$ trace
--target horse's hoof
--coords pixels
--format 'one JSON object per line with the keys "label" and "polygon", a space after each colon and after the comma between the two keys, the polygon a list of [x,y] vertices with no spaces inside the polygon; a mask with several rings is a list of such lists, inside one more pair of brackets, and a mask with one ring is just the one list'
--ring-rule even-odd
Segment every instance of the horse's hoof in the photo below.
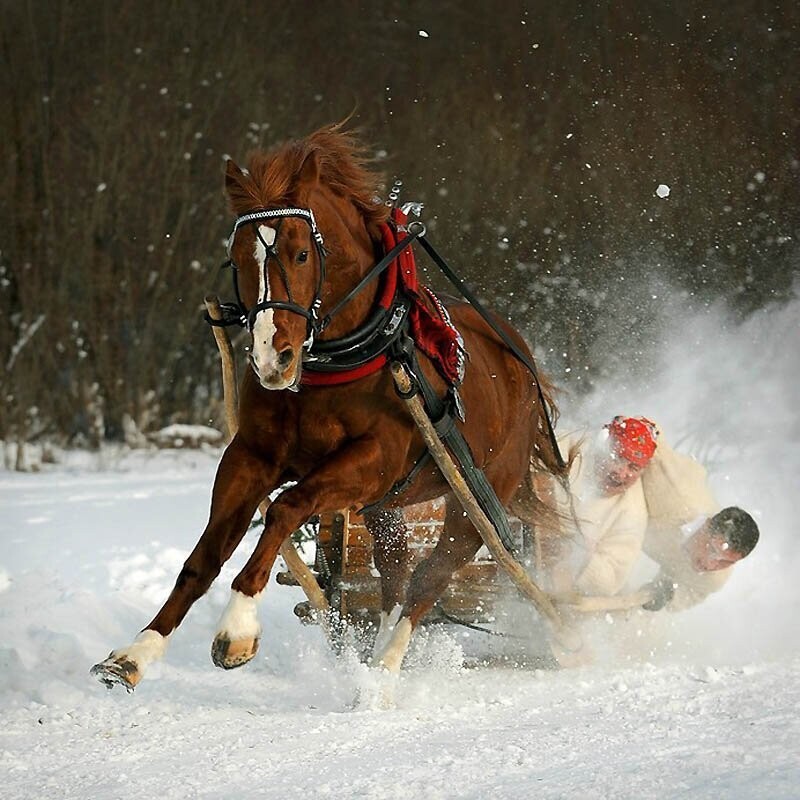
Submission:
{"label": "horse's hoof", "polygon": [[212,645],[211,654],[213,662],[216,666],[225,669],[234,669],[247,663],[256,655],[259,644],[259,638],[236,640],[232,640],[223,636],[217,636]]}
{"label": "horse's hoof", "polygon": [[367,679],[361,686],[357,687],[355,696],[349,710],[387,711],[397,708],[396,693],[398,681],[398,675],[390,673],[382,668],[371,668]]}
{"label": "horse's hoof", "polygon": [[125,657],[114,657],[112,653],[107,659],[93,666],[89,672],[110,690],[115,685],[122,685],[130,694],[135,688],[142,676],[136,663]]}

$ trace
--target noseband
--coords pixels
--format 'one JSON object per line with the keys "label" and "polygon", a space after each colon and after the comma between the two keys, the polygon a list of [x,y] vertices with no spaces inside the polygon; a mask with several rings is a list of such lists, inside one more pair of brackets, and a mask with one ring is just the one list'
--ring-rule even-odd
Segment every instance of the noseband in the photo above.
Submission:
{"label": "noseband", "polygon": [[[313,211],[301,208],[287,207],[288,208],[262,209],[246,213],[237,218],[228,241],[228,263],[232,269],[234,290],[241,324],[252,332],[257,315],[263,311],[272,310],[284,310],[304,317],[307,322],[307,330],[305,347],[310,347],[315,337],[322,329],[318,314],[321,303],[321,293],[326,275],[324,242],[323,237],[317,226]],[[241,298],[238,282],[238,266],[232,258],[232,245],[238,229],[248,223],[252,224],[257,238],[265,249],[264,271],[265,285],[268,285],[267,274],[269,260],[274,259],[277,263],[286,289],[288,301],[265,300],[248,309]],[[277,249],[277,242],[282,221],[287,218],[298,218],[304,220],[310,228],[319,264],[318,278],[314,298],[307,309],[293,301],[287,270],[279,257]],[[276,230],[275,239],[272,244],[267,244],[258,228],[258,220],[275,219],[280,220]]]}

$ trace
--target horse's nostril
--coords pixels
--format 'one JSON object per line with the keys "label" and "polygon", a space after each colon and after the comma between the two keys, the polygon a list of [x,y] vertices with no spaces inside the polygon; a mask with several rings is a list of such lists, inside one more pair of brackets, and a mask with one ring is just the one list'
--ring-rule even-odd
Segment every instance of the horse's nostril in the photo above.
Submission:
{"label": "horse's nostril", "polygon": [[294,353],[293,348],[290,347],[282,351],[278,354],[278,363],[280,368],[283,369],[287,368],[292,362],[294,359]]}

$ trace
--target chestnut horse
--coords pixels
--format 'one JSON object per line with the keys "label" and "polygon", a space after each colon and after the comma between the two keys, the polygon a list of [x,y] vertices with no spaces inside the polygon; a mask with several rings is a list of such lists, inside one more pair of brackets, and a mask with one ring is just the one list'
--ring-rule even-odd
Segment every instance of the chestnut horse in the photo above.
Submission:
{"label": "chestnut horse", "polygon": [[[281,486],[294,481],[268,507],[262,534],[251,556],[232,584],[230,600],[218,625],[212,648],[213,662],[224,669],[240,666],[255,656],[261,632],[256,607],[283,541],[314,515],[325,511],[378,503],[413,469],[426,447],[396,390],[387,366],[343,384],[319,386],[303,380],[315,334],[320,342],[342,340],[369,320],[379,291],[378,280],[368,283],[343,305],[322,333],[317,322],[344,299],[382,256],[381,232],[390,210],[375,198],[380,179],[371,169],[362,144],[339,124],[250,157],[246,172],[228,160],[224,184],[236,222],[229,246],[240,301],[251,334],[250,365],[241,383],[238,432],[225,450],[214,482],[209,523],[184,565],[164,606],[129,646],[116,650],[92,671],[108,685],[117,682],[132,690],[150,662],[164,654],[168,639],[192,606],[207,590],[245,534],[261,500]],[[372,663],[397,673],[413,630],[433,606],[457,568],[470,561],[483,542],[436,467],[428,464],[400,494],[386,501],[388,510],[368,517],[375,540],[375,563],[382,579],[383,615]],[[445,304],[469,358],[460,392],[466,420],[458,424],[474,456],[504,507],[527,480],[532,457],[537,468],[560,474],[559,462],[545,433],[546,404],[553,410],[547,384],[538,388],[532,375],[469,303],[447,300]],[[446,496],[446,524],[432,555],[407,576],[408,552],[402,528],[391,509]],[[418,352],[420,369],[441,396],[448,388],[428,358]],[[528,357],[527,344],[507,323],[496,322]]]}

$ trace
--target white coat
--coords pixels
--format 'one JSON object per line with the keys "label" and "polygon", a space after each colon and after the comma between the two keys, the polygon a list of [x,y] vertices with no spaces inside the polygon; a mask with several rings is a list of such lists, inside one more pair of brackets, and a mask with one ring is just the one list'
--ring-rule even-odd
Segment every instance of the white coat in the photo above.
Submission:
{"label": "white coat", "polygon": [[684,547],[687,538],[705,521],[720,509],[708,486],[706,470],[690,457],[677,453],[660,437],[655,455],[642,474],[641,480],[648,511],[649,520],[643,546],[644,553],[661,567],[658,578],[672,581],[675,595],[665,608],[672,611],[683,610],[699,603],[710,594],[719,590],[730,577],[732,568],[711,572],[696,572]]}
{"label": "white coat", "polygon": [[572,463],[569,476],[571,497],[559,483],[554,486],[553,493],[562,538],[566,537],[558,555],[546,568],[551,590],[555,592],[577,591],[583,595],[608,596],[618,593],[624,585],[634,563],[640,555],[647,524],[647,509],[640,479],[620,495],[607,497],[600,494],[595,474],[595,443],[588,437],[575,434],[558,439],[563,453],[578,445],[579,450]]}

